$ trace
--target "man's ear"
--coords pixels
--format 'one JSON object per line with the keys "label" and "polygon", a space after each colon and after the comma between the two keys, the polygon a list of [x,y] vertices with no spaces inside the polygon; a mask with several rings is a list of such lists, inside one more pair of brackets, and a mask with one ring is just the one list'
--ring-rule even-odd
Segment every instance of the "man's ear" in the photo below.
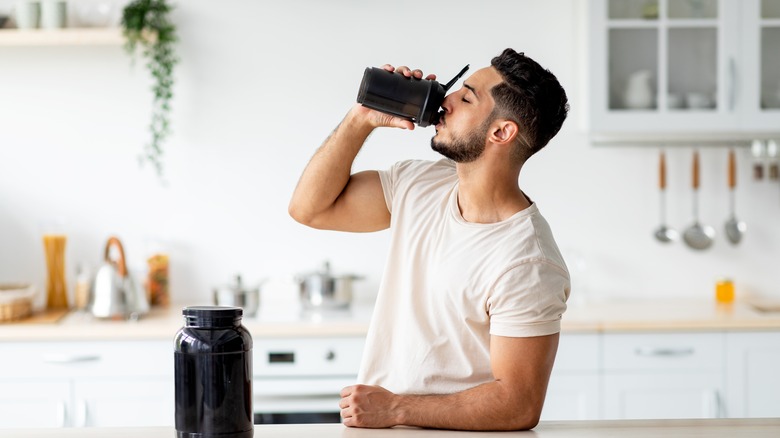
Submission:
{"label": "man's ear", "polygon": [[517,137],[519,132],[518,126],[514,121],[501,119],[498,119],[493,125],[490,138],[493,143],[500,144],[512,144]]}

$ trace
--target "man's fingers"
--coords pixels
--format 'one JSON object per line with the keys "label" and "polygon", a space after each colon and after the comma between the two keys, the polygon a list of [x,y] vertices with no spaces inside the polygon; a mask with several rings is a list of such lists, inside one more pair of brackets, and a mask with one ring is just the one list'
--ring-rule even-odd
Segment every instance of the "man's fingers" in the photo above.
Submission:
{"label": "man's fingers", "polygon": [[[384,64],[382,67],[384,70],[392,72],[394,71],[404,75],[405,77],[421,79],[423,78],[423,74],[422,70],[418,69],[412,69],[407,66],[400,66],[396,68],[389,64]],[[437,79],[435,74],[430,74],[425,77],[425,79],[433,80]]]}
{"label": "man's fingers", "polygon": [[352,386],[348,386],[343,388],[340,393],[340,397],[344,398],[349,396],[350,395],[351,395],[354,390],[354,385]]}

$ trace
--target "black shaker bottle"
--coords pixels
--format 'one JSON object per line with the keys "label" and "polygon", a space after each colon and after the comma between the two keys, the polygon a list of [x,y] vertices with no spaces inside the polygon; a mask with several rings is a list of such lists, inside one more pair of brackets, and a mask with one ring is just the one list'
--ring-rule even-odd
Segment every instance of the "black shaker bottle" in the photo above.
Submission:
{"label": "black shaker bottle", "polygon": [[468,69],[468,64],[449,82],[443,86],[435,80],[408,78],[400,73],[387,71],[381,68],[366,68],[358,93],[357,102],[369,108],[409,120],[423,127],[437,124],[440,117],[439,110],[447,92]]}
{"label": "black shaker bottle", "polygon": [[175,335],[175,426],[178,438],[251,438],[253,434],[252,385],[252,339],[250,333],[241,323],[243,310],[239,307],[193,306],[182,309],[186,324]]}

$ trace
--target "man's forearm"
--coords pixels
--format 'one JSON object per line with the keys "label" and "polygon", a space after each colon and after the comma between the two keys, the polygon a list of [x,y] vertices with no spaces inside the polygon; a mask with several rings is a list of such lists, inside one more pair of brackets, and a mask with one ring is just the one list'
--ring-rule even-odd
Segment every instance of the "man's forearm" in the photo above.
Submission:
{"label": "man's forearm", "polygon": [[312,158],[305,169],[292,196],[289,208],[290,213],[297,221],[309,224],[314,216],[332,206],[347,184],[350,178],[352,165],[355,158],[373,129],[369,124],[354,115],[354,111],[350,111],[317,151]]}
{"label": "man's forearm", "polygon": [[404,425],[431,428],[466,430],[517,430],[533,428],[538,422],[539,416],[544,398],[544,394],[521,400],[499,381],[494,381],[458,393],[445,395],[400,395],[398,407],[399,423]]}

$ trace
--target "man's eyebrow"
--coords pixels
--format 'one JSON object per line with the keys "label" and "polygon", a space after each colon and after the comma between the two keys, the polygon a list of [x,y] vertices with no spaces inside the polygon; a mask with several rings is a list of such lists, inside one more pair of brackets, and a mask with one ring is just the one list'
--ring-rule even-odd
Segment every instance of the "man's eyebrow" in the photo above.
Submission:
{"label": "man's eyebrow", "polygon": [[479,96],[476,91],[475,88],[465,83],[464,82],[463,86],[473,93],[478,100],[479,98]]}

